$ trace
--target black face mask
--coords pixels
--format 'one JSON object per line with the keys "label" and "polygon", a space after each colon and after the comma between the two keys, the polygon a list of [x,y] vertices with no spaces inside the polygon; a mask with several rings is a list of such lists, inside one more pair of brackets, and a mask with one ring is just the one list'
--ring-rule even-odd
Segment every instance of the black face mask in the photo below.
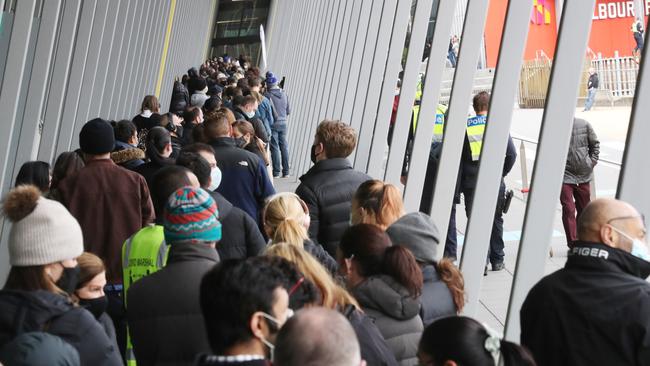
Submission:
{"label": "black face mask", "polygon": [[317,159],[316,149],[317,145],[312,145],[311,150],[311,154],[310,156],[312,163],[316,164],[317,162],[316,157]]}
{"label": "black face mask", "polygon": [[107,296],[103,296],[98,298],[92,299],[80,299],[79,304],[80,305],[93,314],[96,319],[100,317],[106,310],[108,305],[108,301],[106,297]]}
{"label": "black face mask", "polygon": [[176,135],[180,138],[184,137],[183,136],[184,129],[182,125],[178,125],[180,126],[176,126],[176,132],[175,130]]}
{"label": "black face mask", "polygon": [[57,287],[58,287],[67,293],[71,295],[73,294],[75,290],[78,283],[78,279],[80,268],[77,266],[71,268],[65,267],[61,265],[64,269],[60,278],[56,283]]}

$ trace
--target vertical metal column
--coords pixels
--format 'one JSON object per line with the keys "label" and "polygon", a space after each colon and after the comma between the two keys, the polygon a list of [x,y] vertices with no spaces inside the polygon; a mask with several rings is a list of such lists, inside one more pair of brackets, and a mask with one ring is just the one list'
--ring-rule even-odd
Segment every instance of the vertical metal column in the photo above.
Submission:
{"label": "vertical metal column", "polygon": [[343,108],[348,79],[352,71],[352,58],[359,33],[362,27],[360,26],[361,18],[361,11],[364,4],[364,0],[352,0],[353,6],[351,15],[350,28],[348,31],[348,36],[340,66],[341,70],[337,84],[338,88],[334,102],[334,108],[331,114],[333,119],[341,119],[343,114]]}
{"label": "vertical metal column", "polygon": [[491,214],[496,209],[498,194],[503,172],[504,158],[508,141],[513,110],[513,103],[519,80],[519,72],[512,72],[521,68],[529,25],[528,15],[531,11],[532,3],[523,1],[510,1],[502,36],[498,62],[492,92],[486,130],[481,151],[479,171],[476,186],[481,188],[476,190],[466,234],[462,256],[461,267],[465,280],[465,285],[468,301],[463,311],[467,316],[475,316],[479,303],[481,283],[484,276],[485,255],[488,251],[489,243],[486,239],[491,235],[494,218]]}
{"label": "vertical metal column", "polygon": [[105,102],[104,96],[106,88],[108,72],[110,66],[109,62],[113,53],[118,52],[115,48],[115,36],[119,33],[116,28],[117,24],[117,16],[120,9],[120,0],[106,0],[108,4],[107,14],[103,32],[103,38],[101,41],[101,49],[98,64],[97,72],[91,98],[92,102],[89,107],[88,115],[92,118],[100,116],[107,119],[107,115],[101,115],[101,109]]}
{"label": "vertical metal column", "polygon": [[[432,217],[440,232],[446,234],[448,226],[452,204],[455,192],[457,176],[466,129],[467,111],[470,104],[474,77],[477,65],[489,0],[475,0],[468,3],[463,30],[457,66],[454,76],[453,88],[451,94],[447,120],[445,122],[444,138],[435,187],[432,206],[436,208],[432,212]],[[439,250],[437,254],[441,258],[443,251]]]}
{"label": "vertical metal column", "polygon": [[11,179],[13,183],[20,168],[23,163],[36,158],[40,142],[42,117],[45,106],[44,101],[48,86],[48,75],[53,56],[52,50],[54,46],[57,33],[59,15],[61,10],[61,0],[54,0],[43,4],[35,53],[31,73],[31,77],[29,81],[24,113],[21,123],[17,123],[15,128],[18,132],[20,137],[13,166],[13,174]]}
{"label": "vertical metal column", "polygon": [[342,70],[344,69],[342,65],[343,60],[343,56],[347,51],[348,39],[355,37],[351,33],[351,19],[353,18],[352,9],[356,2],[346,0],[343,15],[343,20],[340,37],[336,51],[336,56],[334,60],[334,66],[333,71],[331,74],[331,81],[327,100],[323,100],[326,105],[325,114],[326,118],[332,118],[334,113],[334,103],[342,89],[340,84]]}
{"label": "vertical metal column", "polygon": [[26,0],[17,4],[9,45],[9,51],[7,55],[5,69],[12,72],[5,73],[0,90],[0,113],[6,122],[0,125],[0,144],[3,148],[3,152],[0,156],[0,187],[3,193],[12,183],[6,181],[10,158],[9,154],[12,138],[16,124],[16,118],[19,101],[15,94],[22,89],[23,83],[23,77],[25,70],[25,63],[27,56],[28,45],[31,35],[36,0]]}
{"label": "vertical metal column", "polygon": [[[440,0],[438,6],[435,26],[422,94],[417,126],[413,146],[412,157],[428,157],[430,151],[433,134],[433,124],[429,121],[435,121],[436,111],[439,101],[442,78],[443,73],[445,69],[451,28],[457,0]],[[412,159],[404,194],[404,205],[407,212],[418,211],[428,164],[428,158]]]}
{"label": "vertical metal column", "polygon": [[[319,122],[314,114],[316,107],[321,101],[318,95],[322,96],[323,72],[325,55],[329,52],[329,46],[331,39],[331,24],[336,20],[328,15],[333,14],[333,10],[338,0],[329,0],[329,5],[326,17],[327,21],[323,23],[323,32],[319,42],[320,46],[320,51],[314,61],[314,69],[313,82],[309,85],[317,85],[320,87],[314,88],[309,92],[307,97],[306,112],[303,119],[307,124],[308,128],[306,128],[303,137],[299,142],[301,149],[299,156],[308,156],[309,152],[311,138],[314,134],[317,126]],[[294,165],[294,170],[297,176],[308,169],[310,161],[304,158],[299,160],[298,164]]]}
{"label": "vertical metal column", "polygon": [[[375,53],[377,49],[379,33],[379,28],[381,19],[384,15],[384,7],[388,8],[386,1],[373,1],[368,23],[367,32],[363,48],[363,53],[359,58],[361,61],[357,78],[356,87],[350,99],[352,102],[349,120],[343,120],[351,125],[354,129],[358,136],[361,129],[361,124],[364,119],[365,105],[374,64]],[[349,158],[353,163],[356,149]],[[385,59],[380,63],[385,65]],[[395,3],[392,1],[387,1],[390,3]]]}
{"label": "vertical metal column", "polygon": [[81,95],[82,85],[91,38],[97,0],[85,0],[82,7],[75,45],[74,54],[71,67],[72,71],[68,83],[68,87],[65,98],[65,102],[57,140],[55,156],[70,149],[74,130],[74,125],[78,111]]}
{"label": "vertical metal column", "polygon": [[69,66],[72,59],[79,16],[81,5],[81,0],[67,0],[64,5],[62,21],[58,36],[59,40],[55,53],[54,62],[50,84],[48,98],[44,108],[43,128],[41,134],[38,155],[38,160],[53,163],[55,157],[56,143],[65,100],[68,80],[71,71]]}
{"label": "vertical metal column", "polygon": [[408,135],[409,127],[412,117],[412,110],[414,103],[425,40],[432,6],[432,2],[428,1],[418,1],[416,8],[402,84],[392,140],[385,175],[385,181],[399,186],[401,172]]}
{"label": "vertical metal column", "polygon": [[112,101],[115,89],[115,85],[117,78],[117,71],[122,50],[124,43],[126,13],[128,9],[129,2],[125,0],[118,0],[119,6],[111,16],[113,24],[112,38],[112,42],[110,54],[110,58],[106,60],[106,72],[104,84],[104,90],[102,96],[101,106],[98,114],[104,118],[111,119],[111,115]]}
{"label": "vertical metal column", "polygon": [[358,133],[358,142],[354,157],[354,165],[355,169],[366,172],[368,159],[377,118],[377,112],[379,101],[380,93],[383,81],[380,76],[385,74],[390,44],[390,38],[396,14],[397,0],[385,0],[382,11],[372,65],[369,71],[370,75],[368,82],[366,98],[364,102],[363,114],[359,117],[361,121]]}
{"label": "vertical metal column", "polygon": [[383,162],[387,144],[387,140],[390,118],[395,94],[394,93],[401,67],[401,58],[403,53],[407,30],[410,18],[412,0],[398,0],[398,3],[390,41],[390,46],[382,85],[374,131],[368,163],[367,173],[371,176],[378,179],[382,177]]}
{"label": "vertical metal column", "polygon": [[634,205],[646,217],[650,216],[650,193],[647,188],[647,182],[650,182],[650,171],[647,162],[646,137],[650,135],[650,126],[647,122],[647,117],[650,113],[650,72],[648,60],[649,55],[648,46],[643,49],[642,63],[636,86],[634,102],[627,135],[626,146],[623,158],[623,163],[619,178],[617,195],[618,199],[624,200]]}
{"label": "vertical metal column", "polygon": [[545,261],[540,259],[546,257],[552,234],[556,207],[560,192],[575,110],[575,103],[577,99],[582,67],[591,24],[591,19],[595,0],[566,1],[563,12],[558,41],[545,108],[528,204],[524,221],[521,242],[517,260],[517,271],[513,282],[506,326],[506,337],[510,340],[519,340],[520,331],[519,312],[522,304],[530,289],[543,276]]}
{"label": "vertical metal column", "polygon": [[98,116],[93,116],[89,118],[89,111],[93,102],[91,98],[92,97],[98,71],[99,57],[102,46],[102,38],[109,5],[109,1],[99,1],[95,11],[93,24],[90,36],[90,44],[86,58],[82,82],[80,88],[80,95],[72,131],[71,141],[69,145],[64,148],[67,150],[75,150],[78,146],[78,134],[83,126],[88,120]]}
{"label": "vertical metal column", "polygon": [[123,23],[124,29],[124,35],[121,43],[119,60],[115,75],[113,90],[111,94],[110,105],[110,114],[115,119],[120,119],[123,115],[122,101],[124,94],[124,89],[127,69],[130,67],[131,61],[130,49],[132,49],[133,35],[135,27],[135,23],[136,13],[136,9],[137,3],[132,1],[128,1],[128,6]]}

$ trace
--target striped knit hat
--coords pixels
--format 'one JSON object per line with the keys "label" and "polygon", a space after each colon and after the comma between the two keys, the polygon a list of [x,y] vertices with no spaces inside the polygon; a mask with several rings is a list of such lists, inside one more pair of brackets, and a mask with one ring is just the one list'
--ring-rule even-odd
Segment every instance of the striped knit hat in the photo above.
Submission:
{"label": "striped knit hat", "polygon": [[215,242],[221,240],[221,224],[218,220],[218,209],[216,203],[210,195],[204,190],[200,188],[185,187],[177,190],[171,195],[166,204],[163,217],[163,223],[165,239],[167,243],[171,243],[189,241]]}

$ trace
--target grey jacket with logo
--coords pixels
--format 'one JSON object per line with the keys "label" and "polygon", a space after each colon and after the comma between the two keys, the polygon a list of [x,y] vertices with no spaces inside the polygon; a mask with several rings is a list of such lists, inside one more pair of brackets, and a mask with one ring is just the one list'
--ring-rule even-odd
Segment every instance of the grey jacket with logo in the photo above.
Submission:
{"label": "grey jacket with logo", "polygon": [[599,160],[600,145],[599,141],[592,127],[586,120],[574,118],[573,128],[567,157],[563,184],[580,184],[590,182],[593,178],[593,169]]}

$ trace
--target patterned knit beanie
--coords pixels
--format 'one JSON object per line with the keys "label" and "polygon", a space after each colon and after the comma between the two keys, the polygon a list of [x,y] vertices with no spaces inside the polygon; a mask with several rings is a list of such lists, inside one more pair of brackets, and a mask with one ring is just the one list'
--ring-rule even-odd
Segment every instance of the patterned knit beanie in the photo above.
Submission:
{"label": "patterned knit beanie", "polygon": [[163,221],[164,233],[166,242],[172,244],[176,242],[194,241],[215,242],[221,240],[221,224],[218,220],[218,209],[216,203],[206,191],[199,188],[185,187],[177,190],[170,196],[166,204],[163,216]]}

